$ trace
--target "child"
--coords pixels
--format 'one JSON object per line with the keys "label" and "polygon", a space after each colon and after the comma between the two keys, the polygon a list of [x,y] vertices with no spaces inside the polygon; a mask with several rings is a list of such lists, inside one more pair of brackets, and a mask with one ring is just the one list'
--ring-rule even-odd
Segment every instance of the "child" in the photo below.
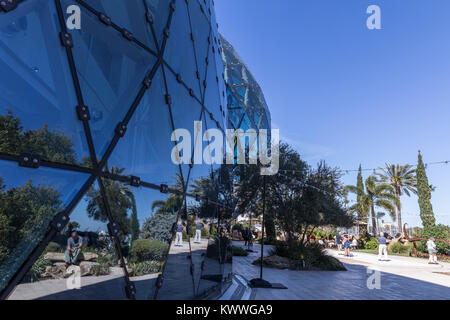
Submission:
{"label": "child", "polygon": [[344,255],[350,257],[350,237],[348,235],[344,235],[344,251],[345,249]]}
{"label": "child", "polygon": [[435,239],[432,236],[427,242],[427,247],[429,255],[429,260],[428,264],[438,264],[437,260],[437,256],[436,245],[434,242]]}

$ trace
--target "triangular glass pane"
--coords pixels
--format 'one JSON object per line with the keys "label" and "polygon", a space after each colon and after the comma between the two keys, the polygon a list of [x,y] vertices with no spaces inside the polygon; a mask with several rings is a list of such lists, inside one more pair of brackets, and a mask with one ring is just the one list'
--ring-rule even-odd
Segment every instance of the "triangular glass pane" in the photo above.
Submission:
{"label": "triangular glass pane", "polygon": [[155,52],[157,51],[155,45],[153,37],[149,27],[148,29],[145,13],[145,7],[142,0],[85,0],[87,4],[97,11],[105,14],[117,25],[130,31],[137,40],[144,44]]}
{"label": "triangular glass pane", "polygon": [[31,169],[20,167],[15,162],[0,161],[0,224],[2,228],[2,238],[0,244],[0,289],[2,291],[24,262],[44,237],[54,216],[63,211],[90,176],[86,174],[42,167],[38,169]]}
{"label": "triangular glass pane", "polygon": [[177,181],[177,174],[179,174],[179,166],[171,161],[171,153],[175,143],[171,141],[171,136],[173,129],[168,106],[165,100],[166,91],[163,80],[161,68],[159,68],[154,77],[150,88],[145,94],[131,119],[125,136],[121,138],[108,161],[109,170],[113,167],[124,168],[123,175],[132,175],[140,177],[141,180],[157,184],[164,184],[171,185]]}
{"label": "triangular glass pane", "polygon": [[[172,18],[170,29],[170,37],[168,38],[164,54],[165,61],[167,62],[174,72],[179,74],[183,82],[194,91],[195,96],[199,99],[201,98],[200,89],[200,81],[197,77],[196,72],[197,70],[193,43],[192,43],[190,35],[190,25],[187,5],[184,1],[178,2],[178,4]],[[182,50],[183,54],[179,54]]]}
{"label": "triangular glass pane", "polygon": [[[40,155],[42,159],[80,165],[84,163],[84,158],[90,157],[82,124],[77,118],[76,111],[76,97],[65,49],[61,46],[58,35],[60,31],[56,17],[56,10],[53,2],[29,1],[21,5],[21,9],[9,14],[3,14],[0,20],[0,120],[3,128],[9,128],[0,132],[0,152],[18,155],[22,152],[30,152]],[[23,144],[18,144],[19,138]]]}
{"label": "triangular glass pane", "polygon": [[136,97],[148,72],[154,65],[156,58],[135,44],[124,39],[117,31],[102,24],[97,17],[82,9],[83,19],[83,28],[72,32],[74,44],[73,53],[84,100],[90,111],[91,115],[90,126],[97,155],[100,159],[106,150],[114,135],[114,130],[120,121],[122,121]]}
{"label": "triangular glass pane", "polygon": [[195,50],[197,62],[198,70],[200,74],[200,78],[202,86],[200,91],[204,92],[203,87],[203,81],[205,80],[206,72],[206,63],[209,51],[209,47],[211,42],[210,35],[210,24],[205,15],[201,11],[201,4],[197,1],[190,1],[188,4],[190,20],[191,24],[191,28],[194,38]]}
{"label": "triangular glass pane", "polygon": [[[168,18],[171,10],[170,7],[170,2],[165,0],[145,0],[148,10],[152,17],[153,21],[153,26],[156,36],[158,42],[158,46],[161,47],[162,42],[164,38],[163,34],[164,30],[167,26]],[[185,5],[180,2],[179,3],[180,8],[176,8],[175,12],[178,10],[185,11]],[[172,31],[172,26],[174,21],[172,16],[171,28],[170,26],[171,32],[171,36],[177,36]]]}

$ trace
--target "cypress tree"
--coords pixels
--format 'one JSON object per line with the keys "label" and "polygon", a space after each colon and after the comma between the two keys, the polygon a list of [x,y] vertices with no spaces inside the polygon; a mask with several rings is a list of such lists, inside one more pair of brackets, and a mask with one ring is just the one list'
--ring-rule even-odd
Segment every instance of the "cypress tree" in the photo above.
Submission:
{"label": "cypress tree", "polygon": [[[361,164],[360,163],[357,178],[357,186],[356,184],[357,190],[357,203],[359,204],[359,208],[357,213],[358,215],[358,221],[363,222],[367,223],[367,219],[366,215],[363,208],[362,204],[364,196],[364,186],[363,181]],[[359,232],[360,236],[365,236],[367,232],[367,224],[366,224],[365,228],[360,225],[360,230]]]}
{"label": "cypress tree", "polygon": [[137,212],[136,203],[134,195],[131,196],[132,204],[132,212],[130,221],[131,237],[131,241],[137,240],[139,237],[139,227],[140,229],[139,222]]}
{"label": "cypress tree", "polygon": [[424,227],[431,227],[435,225],[435,219],[432,207],[431,200],[431,188],[428,181],[426,173],[424,164],[422,158],[421,152],[419,150],[418,159],[418,163],[416,173],[417,185],[418,197],[418,201],[420,209],[420,216]]}

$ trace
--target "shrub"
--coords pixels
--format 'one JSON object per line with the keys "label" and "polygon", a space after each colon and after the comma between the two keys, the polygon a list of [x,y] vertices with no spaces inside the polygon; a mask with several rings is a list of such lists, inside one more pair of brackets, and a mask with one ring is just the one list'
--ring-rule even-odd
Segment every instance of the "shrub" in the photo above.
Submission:
{"label": "shrub", "polygon": [[92,268],[92,272],[94,276],[108,275],[110,273],[109,266],[108,264],[97,264],[99,265],[94,265]]}
{"label": "shrub", "polygon": [[44,258],[44,254],[42,254],[36,261],[28,272],[25,276],[24,278],[24,282],[33,282],[38,281],[41,277],[41,276],[45,271],[46,267],[52,265],[52,263]]}
{"label": "shrub", "polygon": [[146,261],[142,262],[134,263],[129,263],[127,267],[131,268],[130,276],[140,276],[153,273],[158,273],[160,270],[162,263],[159,261]]}
{"label": "shrub", "polygon": [[345,271],[346,269],[340,261],[333,257],[328,255],[326,251],[323,247],[316,243],[306,244],[302,246],[298,244],[294,244],[290,246],[284,243],[278,242],[272,252],[272,253],[282,257],[286,257],[293,261],[292,265],[297,269],[316,269],[330,271]]}
{"label": "shrub", "polygon": [[236,246],[232,246],[233,254],[233,256],[248,256],[248,252],[241,247]]}
{"label": "shrub", "polygon": [[131,251],[131,261],[136,263],[145,261],[150,260],[162,261],[167,253],[168,248],[168,244],[157,240],[145,239],[138,239],[133,241]]}
{"label": "shrub", "polygon": [[388,247],[388,249],[390,252],[400,254],[409,252],[410,248],[410,246],[405,245],[401,244],[403,243],[397,242]]}
{"label": "shrub", "polygon": [[[450,226],[445,226],[440,224],[435,226],[425,228],[418,232],[418,237],[423,238],[427,238],[433,237],[436,239],[450,239]],[[439,241],[435,241],[436,247],[438,254],[447,254],[450,249],[450,245]],[[420,250],[422,252],[427,252],[427,248],[426,243],[428,241],[421,241]],[[416,247],[419,249],[419,246]]]}
{"label": "shrub", "polygon": [[53,242],[49,242],[45,250],[44,249],[44,253],[51,252],[61,252],[61,247],[59,243]]}
{"label": "shrub", "polygon": [[378,241],[374,238],[370,239],[369,241],[365,242],[364,248],[370,250],[378,249]]}

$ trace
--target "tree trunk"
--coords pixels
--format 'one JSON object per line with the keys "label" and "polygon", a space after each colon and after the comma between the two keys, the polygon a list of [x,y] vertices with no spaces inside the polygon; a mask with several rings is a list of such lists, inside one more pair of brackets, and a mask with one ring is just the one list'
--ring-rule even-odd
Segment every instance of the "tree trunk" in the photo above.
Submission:
{"label": "tree trunk", "polygon": [[375,237],[377,234],[377,230],[375,214],[374,204],[372,203],[371,207],[371,211],[372,227],[372,232]]}
{"label": "tree trunk", "polygon": [[399,233],[403,234],[402,229],[402,225],[401,210],[400,195],[400,191],[398,187],[396,189],[396,195],[398,199],[397,213],[398,225],[398,233]]}

